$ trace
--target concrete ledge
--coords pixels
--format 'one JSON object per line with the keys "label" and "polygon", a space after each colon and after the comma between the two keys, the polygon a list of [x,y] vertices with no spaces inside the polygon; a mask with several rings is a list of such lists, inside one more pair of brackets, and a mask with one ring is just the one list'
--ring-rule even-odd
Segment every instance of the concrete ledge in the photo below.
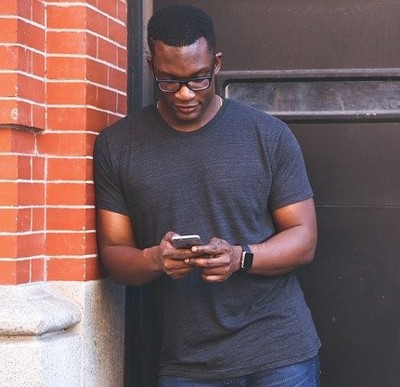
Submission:
{"label": "concrete ledge", "polygon": [[80,322],[82,317],[80,310],[70,302],[53,295],[45,284],[41,283],[35,284],[15,286],[0,286],[0,336],[39,336],[44,334],[68,329]]}

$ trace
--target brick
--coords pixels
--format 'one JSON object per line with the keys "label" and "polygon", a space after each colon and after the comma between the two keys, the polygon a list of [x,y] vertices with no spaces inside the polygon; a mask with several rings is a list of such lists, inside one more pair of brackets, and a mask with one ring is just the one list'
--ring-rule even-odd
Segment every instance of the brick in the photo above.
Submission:
{"label": "brick", "polygon": [[108,19],[109,27],[109,31],[108,35],[109,39],[119,44],[119,45],[126,46],[127,44],[127,29],[125,25],[123,25],[112,19]]}
{"label": "brick", "polygon": [[95,230],[95,218],[94,209],[80,208],[47,208],[47,220],[46,224],[48,230],[67,230],[74,231]]}
{"label": "brick", "polygon": [[87,63],[87,79],[92,82],[95,83],[103,85],[107,85],[108,83],[108,66],[102,63],[98,62],[94,60],[88,60]]}
{"label": "brick", "polygon": [[32,127],[32,119],[33,115],[32,102],[25,101],[19,100],[17,106],[18,104],[17,117],[17,124],[23,126],[28,127]]}
{"label": "brick", "polygon": [[87,138],[87,148],[86,148],[88,156],[89,155],[93,155],[94,143],[97,136],[97,135],[92,133],[88,133]]}
{"label": "brick", "polygon": [[89,32],[86,36],[87,41],[86,42],[86,55],[87,55],[95,59],[97,59],[98,55],[98,37],[90,33]]}
{"label": "brick", "polygon": [[108,116],[109,121],[109,125],[111,125],[115,123],[116,122],[122,118],[119,115],[115,114],[109,114],[109,118]]}
{"label": "brick", "polygon": [[0,205],[3,206],[13,206],[18,205],[18,183],[16,182],[6,182],[0,181]]}
{"label": "brick", "polygon": [[[86,180],[90,182],[92,182],[94,177],[93,176],[93,159],[88,159],[87,162],[87,176]],[[94,187],[90,188],[94,190]],[[94,183],[90,183],[88,184],[92,184]]]}
{"label": "brick", "polygon": [[35,205],[33,206],[45,205],[45,183],[25,182],[18,182],[18,204],[24,206]]}
{"label": "brick", "polygon": [[103,61],[107,62],[114,65],[117,65],[117,47],[112,43],[106,40],[99,38],[98,41],[98,58]]}
{"label": "brick", "polygon": [[33,154],[35,151],[36,136],[34,132],[26,130],[11,130],[11,144],[10,151],[17,153]]}
{"label": "brick", "polygon": [[118,47],[118,53],[117,66],[121,69],[126,70],[128,66],[128,56],[127,49]]}
{"label": "brick", "polygon": [[45,86],[44,79],[38,79],[28,76],[24,74],[19,74],[18,81],[18,96],[21,98],[36,102],[36,103],[40,103],[45,104]]}
{"label": "brick", "polygon": [[47,57],[47,73],[48,79],[66,79],[71,80],[86,79],[86,75],[87,59],[78,57],[70,57],[61,56],[57,57]]}
{"label": "brick", "polygon": [[0,96],[3,97],[13,97],[18,95],[18,75],[19,74],[10,72],[11,73],[4,73],[0,74]]}
{"label": "brick", "polygon": [[13,234],[8,234],[10,235],[3,234],[5,235],[0,235],[0,257],[5,258],[17,258],[17,235]]}
{"label": "brick", "polygon": [[117,18],[118,16],[118,10],[117,3],[116,1],[102,0],[98,0],[97,3],[97,7],[106,14],[112,16],[110,17]]}
{"label": "brick", "polygon": [[32,213],[32,208],[21,208],[18,210],[17,217],[17,227],[15,231],[20,232],[24,232],[33,231],[32,228],[32,222],[33,218]]}
{"label": "brick", "polygon": [[12,148],[11,150],[18,153],[29,153],[31,154],[35,152],[35,146],[36,140],[35,133],[29,131],[19,130],[15,130],[13,134],[12,140]]}
{"label": "brick", "polygon": [[45,36],[45,32],[44,28],[39,27],[35,25],[28,23],[22,20],[18,20],[18,43],[22,44],[40,51],[43,52],[45,51],[45,47],[46,41]]}
{"label": "brick", "polygon": [[108,22],[107,24],[108,18],[104,15],[94,10],[88,8],[87,13],[87,29],[90,31],[94,32],[98,35],[107,37],[108,35]]}
{"label": "brick", "polygon": [[127,4],[126,0],[119,0],[117,4],[117,8],[118,12],[117,18],[123,22],[125,24],[127,24]]}
{"label": "brick", "polygon": [[49,182],[47,185],[47,205],[64,205],[68,206],[75,205],[85,205],[93,203],[93,191],[91,186],[85,182],[79,183],[53,183]]}
{"label": "brick", "polygon": [[31,261],[29,260],[19,260],[21,261],[17,261],[17,268],[16,283],[19,284],[25,284],[30,282],[31,265]]}
{"label": "brick", "polygon": [[17,179],[18,177],[18,156],[14,155],[1,155],[0,153],[0,179],[9,180]]}
{"label": "brick", "polygon": [[[42,78],[41,82],[44,82],[45,66],[45,58],[44,53],[34,51],[29,47],[23,46],[25,47],[18,47],[15,52],[3,53],[3,55],[7,54],[9,58],[9,62],[13,59],[13,55],[17,56],[18,61],[15,63],[10,63],[12,69],[17,69],[21,72],[34,75]],[[1,50],[0,53],[1,56]]]}
{"label": "brick", "polygon": [[0,15],[17,15],[17,0],[4,0],[0,2]]}
{"label": "brick", "polygon": [[91,180],[92,174],[87,170],[91,168],[92,163],[88,160],[84,158],[49,158],[47,162],[48,164],[47,174],[47,178],[49,181],[54,180],[70,181],[71,180]]}
{"label": "brick", "polygon": [[21,179],[27,180],[31,178],[32,176],[32,158],[29,156],[18,156],[18,178]]}
{"label": "brick", "polygon": [[32,20],[32,0],[23,0],[21,1],[22,0],[18,1],[18,16],[22,17],[28,20]]}
{"label": "brick", "polygon": [[89,281],[98,279],[106,277],[106,274],[104,269],[101,264],[100,260],[97,258],[88,258],[90,259],[86,259],[85,266],[85,274],[84,279],[85,281]]}
{"label": "brick", "polygon": [[0,35],[0,43],[14,43],[18,42],[19,44],[18,37],[18,19],[16,18],[2,18],[0,15],[0,24],[2,27]]}
{"label": "brick", "polygon": [[[1,46],[0,44],[0,68],[6,70],[16,70],[18,69],[18,65],[19,49],[17,46]],[[1,20],[0,18],[0,22],[1,24]]]}
{"label": "brick", "polygon": [[87,100],[87,104],[90,106],[96,107],[103,110],[110,110],[115,111],[117,106],[116,100],[117,100],[115,91],[110,90],[105,88],[99,87],[93,85],[89,85],[88,87]]}
{"label": "brick", "polygon": [[1,211],[0,222],[0,232],[5,233],[12,233],[17,231],[17,225],[19,216],[19,212],[18,208],[4,208],[0,210]]}
{"label": "brick", "polygon": [[[70,156],[78,156],[87,155],[87,133],[53,133],[49,132],[41,135],[38,139],[38,149],[41,154],[54,155],[63,156],[61,155]],[[74,114],[75,109],[71,109],[71,114]],[[82,110],[83,114],[85,113],[83,108]]]}
{"label": "brick", "polygon": [[83,281],[99,279],[102,275],[100,264],[97,258],[86,258],[80,259],[76,258],[64,259],[51,258],[48,263],[48,268],[47,279],[51,281]]}
{"label": "brick", "polygon": [[37,259],[32,259],[31,262],[31,282],[34,282],[43,281],[46,279],[45,276],[45,261],[42,257]]}
{"label": "brick", "polygon": [[76,256],[94,254],[96,251],[96,242],[95,233],[79,232],[59,232],[55,233],[49,232],[48,231],[46,239],[46,255],[51,256]]}
{"label": "brick", "polygon": [[86,55],[86,32],[76,31],[49,31],[47,34],[47,43],[48,53],[55,54],[61,54]]}
{"label": "brick", "polygon": [[55,107],[49,106],[47,109],[47,121],[48,129],[65,130],[83,130],[87,129],[87,108],[83,107]]}
{"label": "brick", "polygon": [[0,155],[0,178],[9,180],[18,179],[29,179],[31,175],[31,158],[26,156],[10,155]]}
{"label": "brick", "polygon": [[0,259],[0,285],[15,285],[17,280],[17,262],[15,261],[8,261]]}
{"label": "brick", "polygon": [[49,28],[58,29],[86,29],[87,15],[88,9],[84,6],[78,6],[60,7],[56,5],[47,5],[47,24]]}
{"label": "brick", "polygon": [[19,113],[18,106],[18,101],[9,99],[11,100],[4,99],[6,100],[0,100],[0,124],[6,124],[13,125],[18,124]]}
{"label": "brick", "polygon": [[[12,130],[9,128],[2,127],[4,128],[0,128],[0,152],[8,152],[11,150],[12,144],[11,146],[12,140]],[[1,124],[2,124],[1,120],[0,123]]]}
{"label": "brick", "polygon": [[30,210],[32,211],[31,222],[31,227],[32,231],[37,231],[44,230],[45,228],[45,208],[43,207],[34,207]]}
{"label": "brick", "polygon": [[35,234],[26,234],[18,235],[17,244],[18,258],[36,256],[43,255],[45,243],[45,238],[44,233],[39,233]]}
{"label": "brick", "polygon": [[118,94],[117,99],[117,113],[122,115],[126,115],[127,113],[127,97],[126,95]]}
{"label": "brick", "polygon": [[[88,108],[87,111],[87,124],[86,129],[89,131],[94,131],[99,132],[103,129],[108,125],[108,113],[106,112]],[[90,151],[89,154],[91,154]]]}
{"label": "brick", "polygon": [[42,53],[32,52],[32,72],[34,75],[42,77],[45,73],[45,57]]}
{"label": "brick", "polygon": [[108,86],[113,89],[115,89],[122,92],[126,92],[127,88],[127,75],[126,71],[110,67],[108,69]]}
{"label": "brick", "polygon": [[44,106],[32,105],[32,128],[39,130],[42,130],[46,128],[46,109]]}
{"label": "brick", "polygon": [[57,104],[84,105],[86,102],[86,97],[87,87],[86,83],[82,82],[72,82],[74,83],[66,82],[56,82],[54,83],[48,83],[47,88],[47,102],[50,104]]}
{"label": "brick", "polygon": [[44,0],[32,0],[32,20],[37,23],[43,25],[45,25],[46,20],[45,19],[46,15],[45,8],[45,2],[42,1]]}
{"label": "brick", "polygon": [[45,178],[45,171],[46,163],[44,158],[42,157],[37,156],[31,158],[32,167],[31,170],[31,176],[33,180],[44,180]]}

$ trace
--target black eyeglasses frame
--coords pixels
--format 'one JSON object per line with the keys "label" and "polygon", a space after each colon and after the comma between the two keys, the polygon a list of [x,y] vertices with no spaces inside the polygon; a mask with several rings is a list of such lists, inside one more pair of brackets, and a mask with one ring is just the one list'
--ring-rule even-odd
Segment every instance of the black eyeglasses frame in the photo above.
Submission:
{"label": "black eyeglasses frame", "polygon": [[[212,80],[214,74],[216,54],[214,54],[213,58],[213,62],[211,66],[211,71],[210,75],[202,77],[197,77],[183,80],[167,79],[160,79],[156,77],[153,62],[151,66],[153,74],[154,81],[157,85],[160,91],[166,93],[177,93],[181,88],[183,84],[192,91],[196,92],[203,91],[207,89],[211,86]],[[201,81],[204,80],[208,80],[208,84],[206,87],[198,89],[194,89],[190,86],[190,82]],[[160,83],[179,84],[179,87],[175,90],[165,90],[161,88]]]}

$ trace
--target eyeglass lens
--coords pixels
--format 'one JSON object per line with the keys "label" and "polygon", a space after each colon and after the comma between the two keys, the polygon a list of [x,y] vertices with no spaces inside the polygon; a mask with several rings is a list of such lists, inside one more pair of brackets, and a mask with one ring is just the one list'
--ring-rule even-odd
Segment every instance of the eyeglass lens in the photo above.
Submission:
{"label": "eyeglass lens", "polygon": [[211,80],[210,77],[204,78],[194,79],[187,81],[162,81],[158,80],[157,83],[161,91],[170,92],[176,92],[180,89],[182,85],[186,85],[190,90],[195,91],[199,91],[207,89],[210,85]]}

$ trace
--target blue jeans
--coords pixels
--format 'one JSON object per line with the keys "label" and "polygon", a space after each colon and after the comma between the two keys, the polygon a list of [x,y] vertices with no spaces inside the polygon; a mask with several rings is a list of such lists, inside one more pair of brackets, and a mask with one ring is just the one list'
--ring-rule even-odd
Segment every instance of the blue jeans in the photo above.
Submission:
{"label": "blue jeans", "polygon": [[168,376],[161,376],[159,379],[159,387],[223,387],[227,386],[232,387],[319,387],[319,381],[320,369],[318,356],[309,360],[280,368],[264,371],[249,375],[218,380],[202,379],[192,379],[180,377]]}

